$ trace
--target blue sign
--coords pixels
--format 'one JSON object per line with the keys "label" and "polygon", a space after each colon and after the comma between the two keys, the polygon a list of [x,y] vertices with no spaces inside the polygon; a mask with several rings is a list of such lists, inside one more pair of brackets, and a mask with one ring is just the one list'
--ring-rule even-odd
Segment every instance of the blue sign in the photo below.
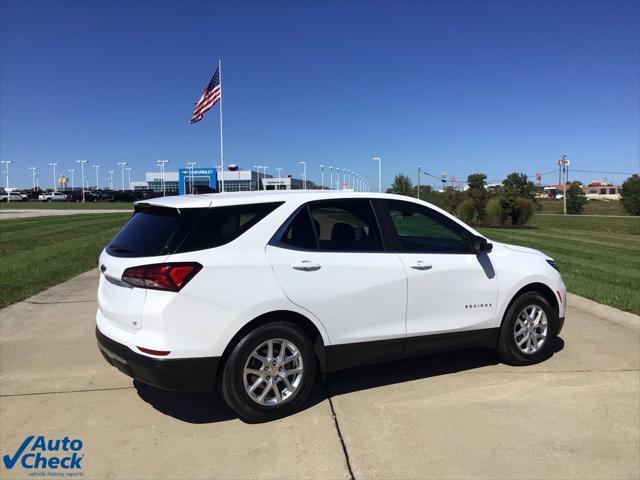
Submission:
{"label": "blue sign", "polygon": [[199,187],[208,187],[212,189],[217,189],[217,169],[208,167],[200,168],[194,167],[192,171],[190,168],[180,168],[178,171],[179,176],[178,189],[180,195],[191,193],[192,191],[190,187],[191,179],[193,179],[194,191]]}

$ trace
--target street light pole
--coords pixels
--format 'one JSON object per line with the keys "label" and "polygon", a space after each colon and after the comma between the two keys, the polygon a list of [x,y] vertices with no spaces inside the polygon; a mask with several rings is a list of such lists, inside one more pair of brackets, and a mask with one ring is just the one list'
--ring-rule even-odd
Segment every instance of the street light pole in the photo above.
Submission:
{"label": "street light pole", "polygon": [[108,170],[109,176],[109,190],[113,190],[113,176],[114,170]]}
{"label": "street light pole", "polygon": [[382,192],[381,173],[381,165],[382,159],[379,157],[373,157],[372,160],[378,162],[378,190],[381,194]]}
{"label": "street light pole", "polygon": [[128,173],[128,190],[131,190],[131,173],[132,167],[126,167],[126,169]]}
{"label": "street light pole", "polygon": [[269,167],[267,166],[263,166],[263,190],[266,190],[266,172]]}
{"label": "street light pole", "polygon": [[304,161],[300,161],[299,164],[303,166],[303,190],[306,190],[307,188],[307,181],[306,166],[306,162]]}
{"label": "street light pole", "polygon": [[188,167],[189,165],[190,173],[190,193],[193,194],[193,168],[196,164],[197,166],[197,162],[187,162]]}
{"label": "street light pole", "polygon": [[322,164],[320,165],[321,169],[321,189],[324,190],[324,165]]}
{"label": "street light pole", "polygon": [[71,175],[71,189],[73,192],[74,188],[74,177],[75,169],[69,169],[68,171]]}
{"label": "street light pole", "polygon": [[84,164],[88,162],[87,160],[79,160],[75,161],[81,165],[82,185],[82,201],[84,204],[85,200],[85,183],[84,168]]}
{"label": "street light pole", "polygon": [[56,166],[60,165],[56,162],[52,162],[54,163],[49,163],[48,165],[53,167],[53,179],[54,177],[53,191],[55,192],[57,191],[56,176]]}
{"label": "street light pole", "polygon": [[96,190],[99,189],[99,169],[102,166],[97,164],[92,166],[95,170],[96,176]]}
{"label": "street light pole", "polygon": [[29,167],[29,168],[32,172],[32,189],[35,193],[35,188],[36,186],[35,181],[35,177],[37,169],[37,167]]}
{"label": "street light pole", "polygon": [[347,170],[343,168],[342,170],[343,174],[342,190],[343,189],[344,189],[347,184],[347,179],[346,174]]}
{"label": "street light pole", "polygon": [[158,160],[157,163],[161,168],[161,174],[162,188],[163,196],[166,196],[165,181],[165,164],[169,162],[168,160]]}
{"label": "street light pole", "polygon": [[127,164],[127,162],[117,162],[118,165],[121,166],[121,187],[123,194],[125,190],[124,187],[124,168]]}
{"label": "street light pole", "polygon": [[0,162],[5,165],[6,185],[5,191],[7,196],[7,200],[8,204],[10,202],[9,181],[9,165],[14,162],[12,161],[6,160]]}
{"label": "street light pole", "polygon": [[278,173],[278,180],[277,189],[280,190],[282,185],[281,184],[283,183],[281,173],[282,168],[279,167],[275,169]]}
{"label": "street light pole", "polygon": [[330,180],[329,189],[332,190],[333,188],[333,167],[331,166],[329,166],[330,176]]}

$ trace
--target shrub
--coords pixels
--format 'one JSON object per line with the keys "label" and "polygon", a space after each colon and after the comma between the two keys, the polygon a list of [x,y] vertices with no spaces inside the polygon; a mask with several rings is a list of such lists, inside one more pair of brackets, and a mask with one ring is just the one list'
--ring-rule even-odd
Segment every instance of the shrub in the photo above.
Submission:
{"label": "shrub", "polygon": [[532,201],[528,199],[524,198],[518,198],[516,201],[516,205],[517,225],[525,225],[534,214],[534,205]]}
{"label": "shrub", "polygon": [[620,190],[621,200],[624,209],[631,215],[640,215],[640,177],[637,173],[626,179],[623,183]]}
{"label": "shrub", "polygon": [[458,205],[457,212],[460,219],[465,222],[471,224],[478,224],[478,216],[477,211],[472,200],[468,199]]}
{"label": "shrub", "polygon": [[584,206],[587,202],[586,196],[583,190],[578,182],[574,182],[570,184],[567,190],[567,212],[570,214],[577,214],[582,213]]}
{"label": "shrub", "polygon": [[485,219],[487,225],[499,225],[503,224],[505,220],[501,203],[499,198],[492,198],[487,201],[485,212]]}

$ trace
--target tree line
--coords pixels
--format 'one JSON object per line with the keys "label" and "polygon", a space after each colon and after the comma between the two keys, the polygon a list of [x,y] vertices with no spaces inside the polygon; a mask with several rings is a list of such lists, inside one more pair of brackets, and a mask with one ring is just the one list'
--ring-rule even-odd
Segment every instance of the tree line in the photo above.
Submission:
{"label": "tree line", "polygon": [[[436,191],[430,186],[420,186],[420,193],[407,175],[400,174],[395,177],[391,188],[386,192],[416,197],[440,207],[456,215],[468,224],[488,226],[509,225],[526,225],[539,207],[538,196],[541,187],[537,186],[523,173],[514,172],[507,175],[499,186],[487,186],[485,173],[473,173],[467,177],[467,189],[463,192],[447,186],[443,191]],[[626,211],[633,215],[640,215],[640,176],[632,175],[622,185],[620,191],[621,201]],[[567,186],[567,213],[578,214],[582,212],[587,199],[580,182],[569,182]]]}

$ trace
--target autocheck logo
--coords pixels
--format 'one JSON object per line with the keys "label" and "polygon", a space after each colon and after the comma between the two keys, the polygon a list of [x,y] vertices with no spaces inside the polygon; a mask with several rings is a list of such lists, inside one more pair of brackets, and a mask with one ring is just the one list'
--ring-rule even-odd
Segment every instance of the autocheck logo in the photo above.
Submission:
{"label": "autocheck logo", "polygon": [[12,469],[18,465],[25,469],[34,470],[63,470],[67,473],[47,472],[46,476],[83,476],[80,472],[69,472],[69,470],[76,471],[82,468],[81,463],[84,457],[84,453],[82,453],[83,443],[80,439],[70,439],[69,437],[48,439],[41,435],[28,435],[13,455],[3,455],[4,466],[8,469]]}

